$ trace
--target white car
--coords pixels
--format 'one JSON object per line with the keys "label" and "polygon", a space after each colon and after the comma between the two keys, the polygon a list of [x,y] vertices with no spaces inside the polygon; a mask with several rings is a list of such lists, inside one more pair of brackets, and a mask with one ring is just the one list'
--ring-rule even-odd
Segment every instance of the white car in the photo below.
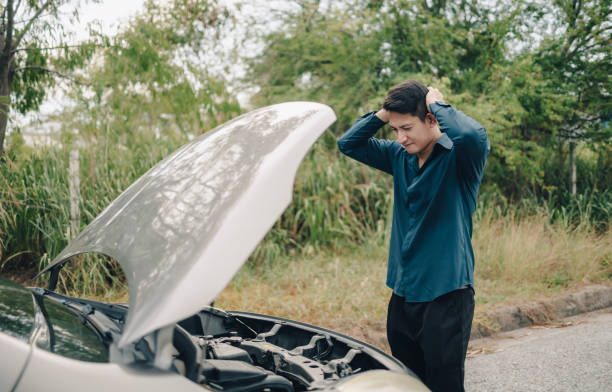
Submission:
{"label": "white car", "polygon": [[[24,288],[2,278],[0,284],[0,391],[174,391],[344,391],[428,391],[415,375],[394,358],[369,345],[339,333],[295,321],[246,312],[224,311],[208,306],[223,289],[290,202],[297,167],[312,144],[335,119],[333,111],[325,105],[307,102],[291,102],[255,110],[205,133],[160,162],[128,188],[93,221],[40,273],[49,275],[49,288]],[[53,291],[64,263],[74,255],[95,251],[118,260],[128,279],[130,305],[111,304],[63,296]]]}

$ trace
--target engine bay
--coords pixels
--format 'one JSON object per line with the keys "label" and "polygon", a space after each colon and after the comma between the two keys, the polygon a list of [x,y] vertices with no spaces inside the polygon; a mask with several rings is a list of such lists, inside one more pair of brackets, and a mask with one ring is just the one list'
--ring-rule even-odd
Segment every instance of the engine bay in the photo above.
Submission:
{"label": "engine bay", "polygon": [[[402,373],[413,374],[397,360],[374,347],[340,333],[296,321],[254,313],[227,311],[209,307],[171,327],[171,369],[197,383],[219,391],[266,391],[273,392],[296,391],[317,391],[330,390],[342,378],[366,371],[380,369]],[[81,319],[97,332],[100,339],[111,352],[114,348],[113,343],[120,338],[129,308],[125,305],[107,304],[94,301],[67,297],[42,289],[38,289],[41,295],[72,310]],[[140,365],[155,364],[156,354],[155,334],[145,336],[122,351],[123,358]]]}
{"label": "engine bay", "polygon": [[382,369],[406,372],[403,366],[375,348],[335,332],[297,322],[274,317],[242,312],[225,312],[211,307],[177,324],[173,343],[177,349],[187,340],[192,341],[197,349],[188,356],[199,358],[196,374],[187,374],[189,366],[180,355],[176,357],[175,367],[184,367],[186,376],[201,384],[225,391],[291,391],[322,390],[330,388],[341,378],[367,370]]}

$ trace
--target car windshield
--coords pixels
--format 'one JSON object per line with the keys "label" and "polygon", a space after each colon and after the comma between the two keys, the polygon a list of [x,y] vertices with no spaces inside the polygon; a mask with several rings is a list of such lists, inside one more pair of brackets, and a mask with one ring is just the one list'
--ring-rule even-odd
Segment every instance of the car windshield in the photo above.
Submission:
{"label": "car windshield", "polygon": [[44,305],[51,328],[52,328],[54,337],[50,351],[69,358],[92,362],[108,362],[108,354],[105,346],[98,337],[97,333],[85,319],[61,305],[57,304],[52,301],[45,299]]}

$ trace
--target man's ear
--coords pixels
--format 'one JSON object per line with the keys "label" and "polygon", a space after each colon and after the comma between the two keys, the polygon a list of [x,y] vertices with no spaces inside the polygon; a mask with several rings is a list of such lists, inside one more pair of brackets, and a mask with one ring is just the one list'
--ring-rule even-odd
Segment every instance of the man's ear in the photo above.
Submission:
{"label": "man's ear", "polygon": [[434,126],[438,124],[436,117],[431,113],[427,113],[426,116],[426,120],[427,118],[430,122],[431,126]]}

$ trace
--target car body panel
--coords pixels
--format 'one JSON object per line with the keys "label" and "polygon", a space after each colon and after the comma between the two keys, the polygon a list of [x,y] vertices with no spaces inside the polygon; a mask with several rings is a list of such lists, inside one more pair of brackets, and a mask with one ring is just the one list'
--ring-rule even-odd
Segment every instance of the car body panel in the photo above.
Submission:
{"label": "car body panel", "polygon": [[134,366],[125,366],[109,363],[94,363],[66,358],[35,347],[33,347],[32,356],[25,371],[17,385],[15,392],[31,392],[35,391],[60,392],[85,389],[90,392],[105,391],[145,391],[149,392],[164,391],[203,391],[210,390],[170,371],[163,371],[149,367],[140,369]]}
{"label": "car body panel", "polygon": [[30,344],[12,336],[0,332],[0,344],[2,355],[0,355],[0,392],[5,392],[12,391],[14,386],[18,380],[26,364],[31,348]]}
{"label": "car body panel", "polygon": [[187,144],[152,168],[127,189],[75,238],[43,272],[60,265],[75,254],[97,252],[115,258],[122,266],[128,281],[130,304],[126,326],[118,346],[124,347],[151,332],[172,324],[194,313],[212,301],[230,280],[291,201],[294,177],[300,162],[314,142],[335,119],[334,111],[326,105],[309,102],[289,102],[252,111],[214,129]]}

